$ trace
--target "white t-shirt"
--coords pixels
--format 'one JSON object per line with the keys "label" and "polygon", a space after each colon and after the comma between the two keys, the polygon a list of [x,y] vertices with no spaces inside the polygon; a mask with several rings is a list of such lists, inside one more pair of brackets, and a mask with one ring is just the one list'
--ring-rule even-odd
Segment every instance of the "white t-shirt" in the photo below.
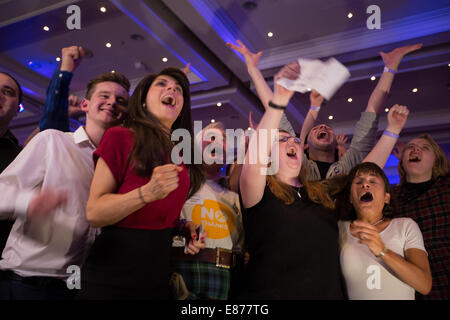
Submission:
{"label": "white t-shirt", "polygon": [[[203,224],[204,230],[208,232],[208,236],[205,241],[206,247],[211,249],[220,248],[229,249],[237,252],[241,251],[244,240],[244,233],[239,198],[238,194],[230,190],[224,188],[212,180],[207,179],[198,192],[185,202],[181,213],[180,218],[188,221],[192,221],[198,225]],[[173,246],[178,246],[175,242]]]}
{"label": "white t-shirt", "polygon": [[[395,276],[395,274],[384,262],[381,258],[377,258],[370,250],[367,245],[358,243],[359,239],[352,236],[349,231],[350,221],[339,221],[340,239],[340,260],[342,272],[346,282],[348,296],[350,300],[415,300],[415,290],[410,286]],[[410,218],[394,218],[389,224],[380,234],[381,239],[387,248],[404,258],[406,249],[416,248],[425,251],[422,234],[417,224]]]}

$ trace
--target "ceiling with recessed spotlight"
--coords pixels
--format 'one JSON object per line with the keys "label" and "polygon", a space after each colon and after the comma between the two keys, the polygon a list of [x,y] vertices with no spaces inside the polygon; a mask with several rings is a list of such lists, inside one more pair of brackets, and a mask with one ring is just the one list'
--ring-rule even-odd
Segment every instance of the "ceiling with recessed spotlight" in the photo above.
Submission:
{"label": "ceiling with recessed spotlight", "polygon": [[[257,121],[262,116],[262,109],[250,80],[242,57],[225,46],[226,42],[240,39],[250,50],[263,52],[259,65],[268,82],[272,84],[272,76],[284,65],[300,57],[326,59],[333,56],[349,69],[351,77],[321,111],[320,120],[332,125],[336,132],[350,135],[383,69],[379,51],[389,51],[398,46],[420,42],[424,44],[422,49],[407,56],[403,61],[394,82],[386,108],[398,103],[409,106],[411,113],[403,135],[404,139],[422,132],[429,132],[442,144],[450,144],[450,3],[446,0],[425,1],[421,0],[345,0],[340,1],[294,0],[102,0],[17,0],[13,1],[3,0],[0,4],[0,69],[15,75],[25,90],[24,110],[10,125],[22,143],[37,124],[42,111],[47,86],[54,69],[58,67],[62,46],[81,45],[93,51],[93,57],[84,60],[72,79],[71,91],[83,98],[86,82],[98,74],[115,70],[127,75],[134,86],[148,72],[156,72],[167,66],[182,67],[191,62],[189,77],[191,83],[193,116],[195,120],[202,120],[204,125],[213,119],[224,123],[227,128],[247,128],[249,111]],[[287,115],[298,131],[309,107],[308,94],[297,93],[288,107]],[[368,7],[375,4],[380,7],[381,29],[368,29],[366,23],[371,13],[366,13]],[[79,6],[81,15],[80,29],[68,30],[67,20],[70,15],[67,10],[70,5]],[[386,122],[384,113],[381,117],[380,130],[384,129]]]}

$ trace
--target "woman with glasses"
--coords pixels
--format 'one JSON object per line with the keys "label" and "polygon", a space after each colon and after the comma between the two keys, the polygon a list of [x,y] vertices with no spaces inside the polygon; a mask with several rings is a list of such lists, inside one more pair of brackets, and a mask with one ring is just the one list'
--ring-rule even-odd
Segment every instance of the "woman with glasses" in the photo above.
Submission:
{"label": "woman with glasses", "polygon": [[[285,77],[290,79],[297,78],[300,72],[300,67],[293,70],[288,64],[275,77],[275,90],[273,98],[268,104],[264,115],[250,141],[240,179],[240,188],[243,205],[246,210],[243,216],[246,237],[250,258],[247,268],[246,280],[241,297],[245,299],[343,299],[343,290],[341,285],[338,246],[338,232],[337,221],[330,209],[334,208],[334,204],[321,186],[320,182],[307,182],[307,170],[302,163],[303,155],[303,145],[301,140],[284,131],[280,131],[278,139],[272,144],[271,130],[278,128],[283,113],[293,93],[276,84],[278,78]],[[271,163],[267,161],[271,154]]]}

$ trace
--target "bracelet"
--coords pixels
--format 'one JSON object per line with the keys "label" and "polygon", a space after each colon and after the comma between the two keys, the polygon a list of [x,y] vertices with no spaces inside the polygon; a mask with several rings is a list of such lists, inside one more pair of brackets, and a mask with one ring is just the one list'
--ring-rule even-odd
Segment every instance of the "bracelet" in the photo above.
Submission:
{"label": "bracelet", "polygon": [[148,204],[144,199],[142,194],[141,187],[138,188],[139,196],[141,200],[145,205]]}
{"label": "bracelet", "polygon": [[282,106],[275,104],[271,101],[269,101],[268,105],[273,108],[281,110],[285,110],[286,108],[286,106]]}
{"label": "bracelet", "polygon": [[320,109],[320,105],[319,107],[312,106],[311,104],[310,108],[311,110],[319,112]]}
{"label": "bracelet", "polygon": [[395,75],[396,73],[396,71],[392,69],[385,66],[383,72],[390,72]]}
{"label": "bracelet", "polygon": [[399,135],[391,132],[387,130],[384,130],[383,134],[390,137],[397,139],[399,138]]}
{"label": "bracelet", "polygon": [[380,258],[386,254],[388,250],[389,249],[385,246],[383,250],[379,253],[380,254],[375,257]]}

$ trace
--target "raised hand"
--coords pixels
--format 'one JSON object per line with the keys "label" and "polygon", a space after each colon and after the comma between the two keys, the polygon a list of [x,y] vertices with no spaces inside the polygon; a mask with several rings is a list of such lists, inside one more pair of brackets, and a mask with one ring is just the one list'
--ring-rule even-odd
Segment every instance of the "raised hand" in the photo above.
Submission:
{"label": "raised hand", "polygon": [[348,136],[347,138],[344,134],[336,135],[337,147],[339,155],[339,159],[346,153],[347,149],[346,144],[348,141]]}
{"label": "raised hand", "polygon": [[62,49],[62,59],[61,66],[60,70],[63,71],[74,72],[81,62],[81,61],[85,54],[84,49],[80,46],[70,46],[72,47],[67,47]]}
{"label": "raised hand", "polygon": [[175,190],[178,186],[179,179],[178,175],[183,169],[182,167],[172,164],[166,164],[168,165],[159,166],[154,168],[151,179],[147,184],[141,187],[142,195],[145,202],[148,203],[165,198],[169,193]]}
{"label": "raised hand", "polygon": [[287,105],[290,99],[294,93],[294,91],[289,90],[280,85],[277,84],[277,81],[282,78],[286,78],[292,80],[294,80],[298,78],[300,74],[300,66],[298,62],[293,62],[284,66],[274,77],[274,97],[273,99],[276,104]]}
{"label": "raised hand", "polygon": [[379,52],[383,60],[385,66],[394,70],[397,71],[399,65],[402,59],[405,55],[409,53],[418,50],[424,45],[421,43],[418,44],[410,45],[397,48],[390,52],[389,53]]}
{"label": "raised hand", "polygon": [[192,64],[188,63],[187,63],[185,67],[182,69],[183,73],[187,76],[189,74],[190,70],[190,65]]}
{"label": "raised hand", "polygon": [[34,196],[30,202],[27,212],[28,217],[32,219],[44,219],[50,215],[54,210],[63,205],[67,202],[67,191],[58,191],[54,189],[43,189],[35,196]]}
{"label": "raised hand", "polygon": [[240,40],[236,40],[239,45],[240,46],[237,46],[229,42],[226,43],[227,46],[232,49],[240,53],[244,56],[245,61],[248,68],[257,68],[259,61],[260,58],[262,54],[262,51],[261,51],[257,53],[256,54],[250,51]]}
{"label": "raised hand", "polygon": [[82,111],[81,106],[81,100],[78,96],[70,94],[68,100],[68,110],[69,118],[77,118],[85,113]]}
{"label": "raised hand", "polygon": [[396,104],[390,108],[387,118],[388,120],[388,125],[387,130],[397,134],[399,134],[403,128],[407,120],[409,113],[409,109],[405,106],[401,106]]}
{"label": "raised hand", "polygon": [[322,103],[324,98],[323,97],[320,93],[315,90],[312,90],[310,94],[310,104],[311,106],[320,107]]}

